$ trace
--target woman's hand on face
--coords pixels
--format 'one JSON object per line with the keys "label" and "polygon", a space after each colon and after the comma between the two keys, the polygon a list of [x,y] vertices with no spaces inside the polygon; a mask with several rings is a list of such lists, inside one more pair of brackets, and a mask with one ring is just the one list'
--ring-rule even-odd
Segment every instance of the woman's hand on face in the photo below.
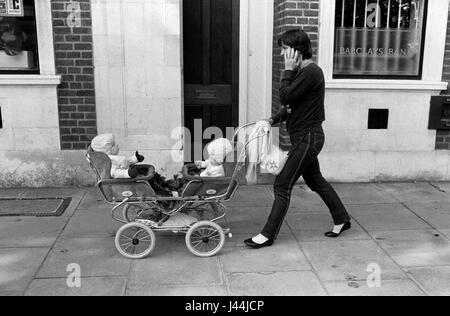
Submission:
{"label": "woman's hand on face", "polygon": [[295,71],[300,65],[301,63],[299,52],[292,48],[288,50],[287,49],[284,57],[285,59],[285,70]]}

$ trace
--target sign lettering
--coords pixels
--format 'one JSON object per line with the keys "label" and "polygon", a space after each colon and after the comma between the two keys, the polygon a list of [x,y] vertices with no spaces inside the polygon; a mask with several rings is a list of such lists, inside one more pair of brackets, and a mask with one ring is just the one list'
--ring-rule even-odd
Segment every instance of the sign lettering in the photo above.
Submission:
{"label": "sign lettering", "polygon": [[0,0],[0,16],[3,17],[23,17],[24,13],[23,0]]}

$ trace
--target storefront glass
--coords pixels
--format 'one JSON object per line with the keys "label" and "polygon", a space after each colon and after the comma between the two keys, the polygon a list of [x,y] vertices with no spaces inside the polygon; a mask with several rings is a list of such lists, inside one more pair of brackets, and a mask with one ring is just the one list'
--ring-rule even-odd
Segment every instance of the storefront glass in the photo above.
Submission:
{"label": "storefront glass", "polygon": [[38,56],[38,51],[34,0],[0,0],[0,74],[39,73]]}
{"label": "storefront glass", "polygon": [[369,78],[391,78],[420,79],[421,73],[425,25],[425,16],[427,0],[336,0],[335,27],[334,72],[334,78],[352,78],[356,77]]}

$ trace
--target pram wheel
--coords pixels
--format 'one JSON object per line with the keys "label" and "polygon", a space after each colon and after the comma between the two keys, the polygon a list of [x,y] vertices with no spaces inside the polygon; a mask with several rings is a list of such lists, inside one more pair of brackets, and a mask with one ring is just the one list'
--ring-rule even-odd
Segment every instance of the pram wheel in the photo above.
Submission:
{"label": "pram wheel", "polygon": [[217,254],[222,249],[225,242],[225,235],[221,227],[217,224],[213,222],[207,221],[203,221],[195,224],[191,227],[187,233],[186,238],[186,243],[187,247],[191,253],[199,257],[211,257]]}
{"label": "pram wheel", "polygon": [[155,245],[156,238],[154,232],[147,226],[143,224],[139,223],[130,223],[125,225],[120,228],[116,235],[115,241],[116,247],[120,254],[127,258],[132,259],[141,259],[149,256],[154,249]]}

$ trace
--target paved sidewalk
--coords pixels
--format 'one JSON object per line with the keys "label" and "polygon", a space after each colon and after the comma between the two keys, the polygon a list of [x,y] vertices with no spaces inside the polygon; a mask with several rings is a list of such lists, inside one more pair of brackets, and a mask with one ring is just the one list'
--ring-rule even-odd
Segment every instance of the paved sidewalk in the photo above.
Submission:
{"label": "paved sidewalk", "polygon": [[[110,206],[102,202],[97,189],[0,189],[0,197],[16,197],[71,196],[72,202],[62,217],[54,218],[0,217],[0,295],[191,295],[195,296],[226,295],[450,295],[450,183],[401,183],[395,184],[339,184],[335,186],[353,217],[354,228],[338,240],[328,240],[322,235],[332,227],[332,221],[324,205],[316,195],[301,186],[296,187],[293,193],[292,206],[278,241],[273,247],[260,250],[248,250],[241,241],[260,231],[270,210],[273,197],[271,186],[241,187],[233,201],[229,203],[228,224],[234,234],[228,241],[219,256],[205,259],[194,257],[186,248],[183,236],[157,236],[156,250],[149,258],[135,261],[124,259],[114,248],[114,234],[120,226],[110,218]],[[81,288],[72,289],[67,286],[68,266],[74,262],[81,267]],[[380,287],[369,287],[367,280],[373,281],[379,266],[381,275]]]}

